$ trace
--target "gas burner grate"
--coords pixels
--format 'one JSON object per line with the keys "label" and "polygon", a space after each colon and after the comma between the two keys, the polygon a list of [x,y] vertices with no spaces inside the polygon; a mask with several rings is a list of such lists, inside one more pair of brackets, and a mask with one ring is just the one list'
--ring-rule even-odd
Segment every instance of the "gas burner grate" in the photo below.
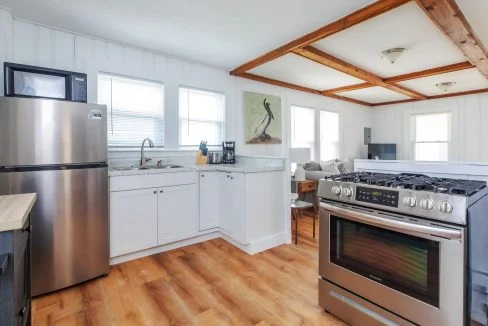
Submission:
{"label": "gas burner grate", "polygon": [[329,177],[328,180],[380,186],[424,191],[465,196],[469,197],[482,189],[486,187],[486,182],[468,180],[454,179],[431,177],[419,174],[411,174],[407,173],[401,174],[387,174],[367,172],[360,172],[356,173],[350,173]]}

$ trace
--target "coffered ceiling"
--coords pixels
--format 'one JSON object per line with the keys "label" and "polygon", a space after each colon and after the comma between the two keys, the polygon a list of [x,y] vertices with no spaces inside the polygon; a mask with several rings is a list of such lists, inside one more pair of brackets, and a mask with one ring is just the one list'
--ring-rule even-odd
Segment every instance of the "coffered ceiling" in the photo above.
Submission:
{"label": "coffered ceiling", "polygon": [[[488,53],[466,18],[453,0],[379,0],[351,14],[269,52],[234,69],[231,74],[242,77],[291,88],[370,106],[413,101],[483,92],[488,92]],[[393,65],[382,59],[379,54],[385,50],[399,47],[407,50]],[[439,89],[435,84],[453,82],[453,86],[448,91]]]}

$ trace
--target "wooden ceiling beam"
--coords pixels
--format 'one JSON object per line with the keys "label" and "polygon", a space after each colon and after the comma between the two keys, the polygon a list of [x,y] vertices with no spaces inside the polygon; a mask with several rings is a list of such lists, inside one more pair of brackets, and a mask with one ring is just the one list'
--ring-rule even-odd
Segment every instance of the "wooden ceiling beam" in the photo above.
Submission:
{"label": "wooden ceiling beam", "polygon": [[406,103],[413,102],[417,102],[420,100],[412,99],[408,99],[406,100],[402,100],[392,101],[377,103],[374,104],[375,108],[377,106],[392,105]]}
{"label": "wooden ceiling beam", "polygon": [[[484,93],[488,93],[488,88],[484,88],[484,89],[473,90],[461,92],[454,93],[450,93],[438,95],[430,96],[428,100],[445,98],[469,95]],[[419,101],[414,99],[410,99],[408,100],[403,100],[397,101],[385,102],[374,104],[373,105],[374,107],[378,106],[391,105],[405,103],[410,102],[414,102]]]}
{"label": "wooden ceiling beam", "polygon": [[447,73],[468,69],[475,67],[469,62],[460,63],[429,69],[412,73],[386,78],[383,80],[387,83],[395,83],[404,81],[432,76]]}
{"label": "wooden ceiling beam", "polygon": [[344,86],[336,88],[324,90],[322,93],[325,94],[332,94],[346,92],[361,89],[372,87],[374,87],[374,85],[370,83],[366,82],[365,83],[361,83],[352,85]]}
{"label": "wooden ceiling beam", "polygon": [[362,105],[367,106],[372,106],[372,104],[365,102],[333,94],[323,94],[319,91],[314,89],[301,86],[273,79],[252,74],[248,73],[241,73],[239,77],[248,79],[269,84],[277,86],[305,92],[328,97],[340,100]]}
{"label": "wooden ceiling beam", "polygon": [[[389,84],[420,78],[428,77],[436,75],[448,73],[472,68],[476,67],[467,61],[461,63],[453,64],[425,70],[412,73],[395,76],[393,77],[385,78],[384,81]],[[322,91],[325,94],[331,94],[344,92],[367,88],[376,86],[367,82],[365,83],[355,84]]]}
{"label": "wooden ceiling beam", "polygon": [[363,80],[375,86],[380,86],[419,100],[426,99],[427,97],[415,91],[399,85],[386,83],[381,77],[351,64],[324,52],[311,46],[307,46],[294,50],[293,52],[301,56],[352,76]]}
{"label": "wooden ceiling beam", "polygon": [[457,5],[454,0],[414,0],[424,11],[435,24],[439,27],[441,31],[451,39],[455,44],[467,57],[470,62],[477,67],[480,72],[488,79],[488,52],[478,37]]}
{"label": "wooden ceiling beam", "polygon": [[296,49],[315,42],[374,17],[398,7],[412,0],[379,0],[340,19],[334,22],[324,26],[314,31],[288,43],[269,52],[236,68],[229,73],[232,75],[239,75],[245,72],[288,53]]}

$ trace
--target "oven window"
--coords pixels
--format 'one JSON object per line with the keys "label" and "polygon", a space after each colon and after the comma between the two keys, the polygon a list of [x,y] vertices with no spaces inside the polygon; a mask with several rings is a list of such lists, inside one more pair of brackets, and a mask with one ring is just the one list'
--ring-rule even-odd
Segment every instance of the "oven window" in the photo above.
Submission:
{"label": "oven window", "polygon": [[439,243],[434,241],[351,221],[331,215],[330,240],[330,258],[331,262],[405,294],[434,306],[439,307]]}

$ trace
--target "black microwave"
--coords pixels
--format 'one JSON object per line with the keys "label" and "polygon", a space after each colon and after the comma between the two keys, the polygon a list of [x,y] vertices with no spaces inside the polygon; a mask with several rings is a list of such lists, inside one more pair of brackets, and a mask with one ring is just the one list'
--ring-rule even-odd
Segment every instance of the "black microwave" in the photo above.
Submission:
{"label": "black microwave", "polygon": [[87,75],[85,74],[60,70],[10,63],[4,62],[4,86],[5,96],[16,97],[44,98],[87,103]]}

